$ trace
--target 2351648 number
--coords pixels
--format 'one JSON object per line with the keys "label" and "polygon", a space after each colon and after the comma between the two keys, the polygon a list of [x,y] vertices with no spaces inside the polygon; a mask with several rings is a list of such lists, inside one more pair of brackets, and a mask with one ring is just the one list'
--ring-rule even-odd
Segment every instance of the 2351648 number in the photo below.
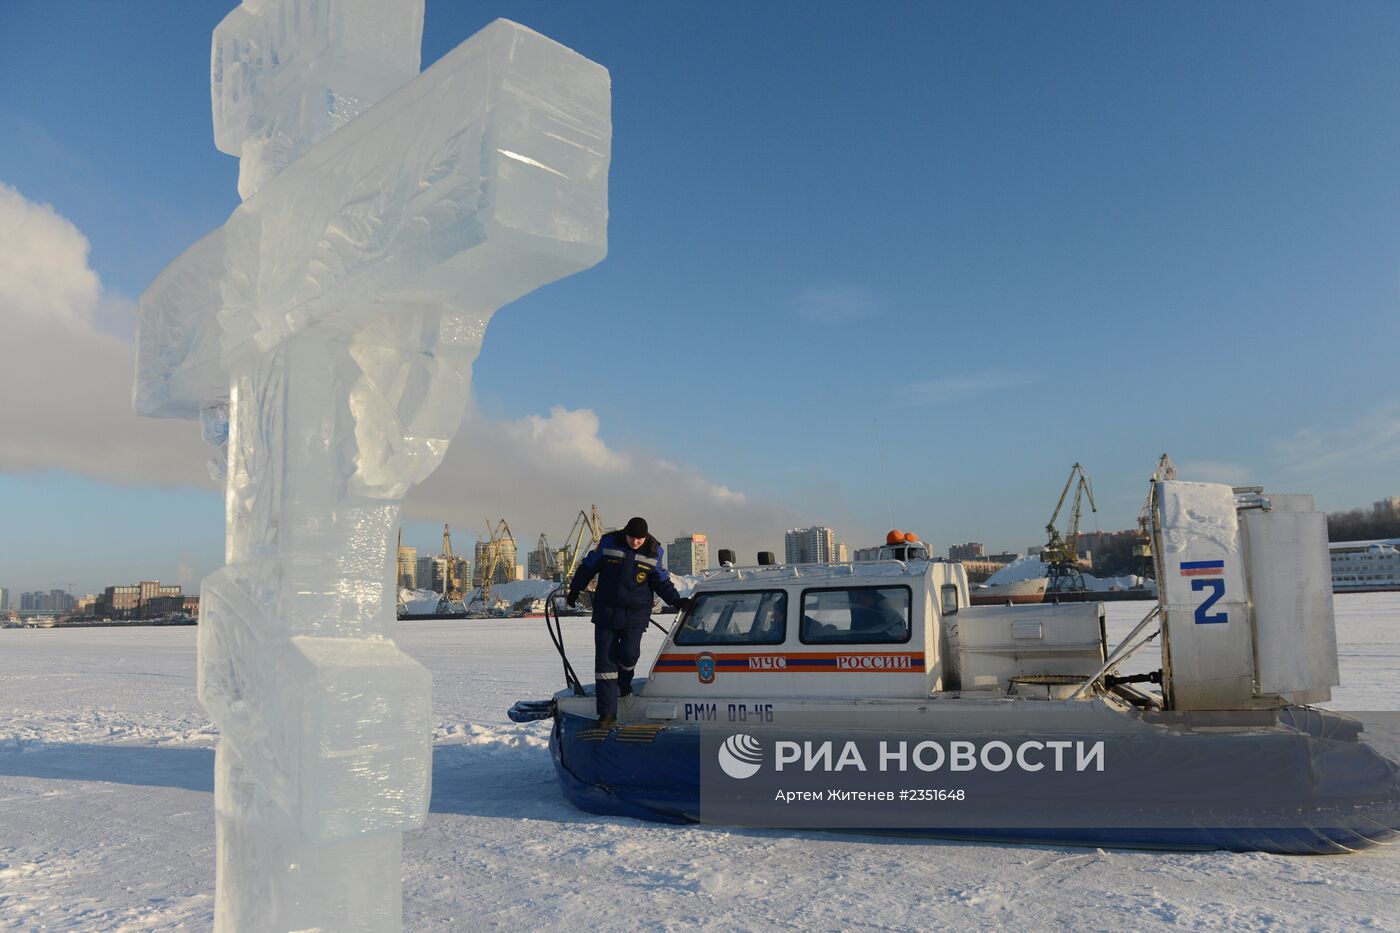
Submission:
{"label": "2351648 number", "polygon": [[965,799],[966,794],[964,789],[943,789],[915,788],[907,790],[908,798],[901,795],[901,799],[907,799],[913,801],[939,801],[952,800],[961,801]]}

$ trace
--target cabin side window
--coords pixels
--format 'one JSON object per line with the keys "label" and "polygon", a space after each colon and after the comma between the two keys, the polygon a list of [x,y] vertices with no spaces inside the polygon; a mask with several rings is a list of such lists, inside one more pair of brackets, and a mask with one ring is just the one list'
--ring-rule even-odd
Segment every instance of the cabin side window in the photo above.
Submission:
{"label": "cabin side window", "polygon": [[954,584],[946,584],[941,587],[941,611],[942,615],[951,615],[957,613],[959,607],[958,600],[958,587]]}
{"label": "cabin side window", "polygon": [[806,644],[901,643],[909,641],[911,632],[910,621],[911,592],[907,586],[892,587],[857,587],[834,589],[805,590],[802,597],[801,641]]}
{"label": "cabin side window", "polygon": [[780,590],[747,592],[719,592],[696,594],[696,600],[674,638],[675,645],[765,645],[780,644],[786,639],[786,593]]}

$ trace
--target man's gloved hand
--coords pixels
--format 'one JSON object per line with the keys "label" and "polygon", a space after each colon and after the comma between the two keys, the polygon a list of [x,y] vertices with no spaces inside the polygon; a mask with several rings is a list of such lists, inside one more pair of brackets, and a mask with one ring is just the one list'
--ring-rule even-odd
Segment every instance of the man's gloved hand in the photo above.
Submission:
{"label": "man's gloved hand", "polygon": [[679,612],[691,610],[695,603],[695,599],[691,596],[686,596],[680,598],[676,605],[677,611]]}
{"label": "man's gloved hand", "polygon": [[575,592],[569,592],[566,597],[566,606],[571,609],[576,608],[578,598],[578,594]]}

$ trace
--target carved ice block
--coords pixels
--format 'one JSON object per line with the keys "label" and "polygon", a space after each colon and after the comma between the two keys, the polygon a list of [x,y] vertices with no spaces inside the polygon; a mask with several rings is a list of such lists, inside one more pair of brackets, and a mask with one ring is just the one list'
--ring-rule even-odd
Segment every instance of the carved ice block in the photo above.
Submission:
{"label": "carved ice block", "polygon": [[214,30],[211,58],[211,97],[216,147],[240,158],[239,193],[245,200],[310,147],[419,74],[424,0],[281,0],[270,2],[244,0]]}
{"label": "carved ice block", "polygon": [[290,659],[291,708],[300,710],[300,725],[305,735],[316,736],[315,743],[304,743],[297,758],[296,782],[299,792],[302,829],[314,840],[416,828],[423,825],[428,809],[431,773],[430,676],[427,670],[387,640],[296,637]]}
{"label": "carved ice block", "polygon": [[[216,819],[217,863],[220,891],[216,928],[231,931],[334,931],[340,933],[398,930],[402,927],[401,881],[397,869],[402,859],[402,834],[391,833],[329,843],[317,843],[286,834],[269,833],[265,829],[219,814]],[[222,744],[216,756],[216,785],[222,778],[222,761],[228,749]]]}
{"label": "carved ice block", "polygon": [[605,68],[518,24],[498,19],[354,121],[320,142],[233,212],[223,229],[193,245],[142,294],[134,406],[141,415],[193,418],[211,390],[226,395],[231,360],[266,351],[320,321],[348,332],[376,320],[401,318],[434,307],[446,313],[440,337],[470,360],[477,355],[489,316],[505,303],[602,260],[607,250],[607,201],[611,135],[610,80]]}
{"label": "carved ice block", "polygon": [[228,567],[207,578],[203,590],[205,614],[200,633],[199,697],[227,738],[215,800],[217,811],[271,827],[282,827],[293,820],[308,840],[326,840],[409,829],[421,825],[427,813],[431,775],[430,674],[387,639],[286,636],[231,579]]}

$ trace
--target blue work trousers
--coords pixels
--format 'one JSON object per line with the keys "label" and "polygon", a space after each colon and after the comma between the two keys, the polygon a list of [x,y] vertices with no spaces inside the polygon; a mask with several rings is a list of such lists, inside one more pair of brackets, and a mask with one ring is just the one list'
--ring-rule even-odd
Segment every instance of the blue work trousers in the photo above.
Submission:
{"label": "blue work trousers", "polygon": [[646,627],[607,628],[602,626],[595,626],[595,671],[597,710],[599,717],[617,717],[618,697],[631,695],[634,669],[639,658],[641,641]]}

